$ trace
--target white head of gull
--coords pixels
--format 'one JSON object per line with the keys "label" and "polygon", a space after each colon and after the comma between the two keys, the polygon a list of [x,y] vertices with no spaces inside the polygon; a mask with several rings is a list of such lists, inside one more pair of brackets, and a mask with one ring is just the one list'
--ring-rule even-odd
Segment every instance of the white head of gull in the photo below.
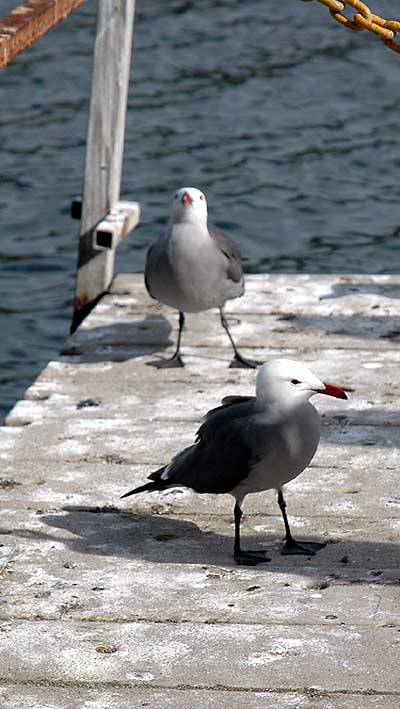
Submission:
{"label": "white head of gull", "polygon": [[313,374],[307,366],[297,361],[286,359],[275,359],[263,365],[258,373],[256,381],[256,396],[259,404],[267,406],[274,402],[285,409],[307,402],[313,395],[320,393],[343,398],[343,389],[326,384]]}
{"label": "white head of gull", "polygon": [[292,535],[286,513],[286,505],[283,495],[283,486],[296,477],[309,465],[317,449],[320,438],[320,415],[309,399],[317,393],[347,400],[346,392],[339,386],[321,381],[306,365],[287,359],[277,359],[262,365],[257,377],[256,396],[227,396],[222,401],[222,405],[208,412],[198,432],[195,443],[175,455],[170,463],[148,476],[151,481],[127,493],[123,497],[147,491],[158,491],[177,486],[187,487],[199,493],[230,494],[235,498],[234,516],[235,524],[234,559],[239,564],[252,565],[269,560],[264,551],[242,551],[240,541],[240,525],[243,501],[247,494],[275,488],[278,493],[278,502],[283,518],[286,535],[282,553],[312,555],[326,544],[315,542],[296,542]]}
{"label": "white head of gull", "polygon": [[172,203],[171,220],[173,224],[178,223],[187,222],[192,223],[199,227],[203,226],[207,227],[208,214],[206,197],[199,189],[192,187],[183,187],[175,192]]}

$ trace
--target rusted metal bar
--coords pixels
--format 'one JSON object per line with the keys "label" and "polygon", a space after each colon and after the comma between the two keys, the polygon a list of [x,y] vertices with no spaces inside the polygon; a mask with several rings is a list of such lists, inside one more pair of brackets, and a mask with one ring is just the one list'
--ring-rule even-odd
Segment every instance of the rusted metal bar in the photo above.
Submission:
{"label": "rusted metal bar", "polygon": [[88,0],[30,0],[17,7],[6,17],[0,21],[0,69],[6,66],[20,53],[29,47],[87,1]]}

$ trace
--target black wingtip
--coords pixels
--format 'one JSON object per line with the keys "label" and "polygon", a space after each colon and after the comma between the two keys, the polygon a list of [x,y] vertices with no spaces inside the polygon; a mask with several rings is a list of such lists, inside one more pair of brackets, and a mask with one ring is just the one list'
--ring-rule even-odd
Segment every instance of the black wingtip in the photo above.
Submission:
{"label": "black wingtip", "polygon": [[152,481],[136,488],[129,491],[121,496],[120,499],[126,498],[131,495],[143,492],[149,492],[163,489],[165,485],[162,481],[158,480],[156,481]]}

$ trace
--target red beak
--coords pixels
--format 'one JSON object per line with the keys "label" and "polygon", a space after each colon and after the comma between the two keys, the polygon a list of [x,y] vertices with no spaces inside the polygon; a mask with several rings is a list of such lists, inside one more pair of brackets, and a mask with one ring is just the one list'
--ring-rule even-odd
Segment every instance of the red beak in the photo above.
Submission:
{"label": "red beak", "polygon": [[192,204],[194,200],[188,192],[185,192],[182,197],[181,202],[184,204]]}
{"label": "red beak", "polygon": [[324,382],[325,386],[325,389],[314,390],[318,393],[328,395],[336,398],[343,399],[348,399],[346,392],[340,387],[329,383]]}

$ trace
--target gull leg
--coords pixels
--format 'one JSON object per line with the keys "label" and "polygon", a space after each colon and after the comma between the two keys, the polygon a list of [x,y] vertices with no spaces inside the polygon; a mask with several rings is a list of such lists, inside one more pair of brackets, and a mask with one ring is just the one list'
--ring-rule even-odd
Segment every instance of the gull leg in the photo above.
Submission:
{"label": "gull leg", "polygon": [[282,548],[281,553],[285,555],[295,554],[300,555],[314,555],[317,551],[326,546],[326,543],[312,542],[297,542],[292,536],[286,512],[286,503],[284,499],[282,490],[278,489],[278,502],[283,518],[286,534],[285,539],[285,543]]}
{"label": "gull leg", "polygon": [[181,310],[179,313],[179,328],[177,346],[175,352],[171,358],[158,362],[155,366],[160,369],[165,368],[181,368],[185,366],[181,358],[180,353],[180,347],[183,329],[184,329],[185,318],[184,314]]}
{"label": "gull leg", "polygon": [[271,559],[266,556],[266,552],[262,550],[254,551],[243,551],[240,546],[240,524],[242,515],[242,511],[237,501],[234,508],[235,529],[234,552],[234,560],[239,565],[257,565],[257,564],[270,561]]}
{"label": "gull leg", "polygon": [[260,363],[250,359],[248,359],[241,355],[230,333],[225,315],[222,308],[220,308],[220,315],[221,323],[226,332],[228,336],[234,351],[234,357],[230,365],[229,364],[230,368],[256,368]]}

